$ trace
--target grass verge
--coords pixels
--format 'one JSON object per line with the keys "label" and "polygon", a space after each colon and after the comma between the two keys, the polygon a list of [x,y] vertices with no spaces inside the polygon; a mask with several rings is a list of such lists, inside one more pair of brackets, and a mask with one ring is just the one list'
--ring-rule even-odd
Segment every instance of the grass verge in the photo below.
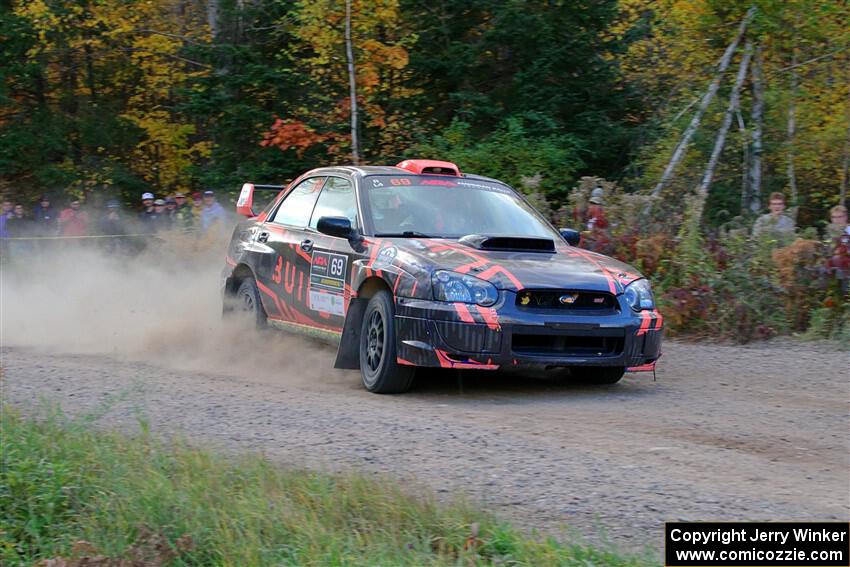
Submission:
{"label": "grass verge", "polygon": [[439,506],[430,498],[413,498],[387,480],[368,479],[354,474],[339,475],[284,469],[259,456],[229,457],[175,443],[161,443],[145,431],[135,437],[94,431],[83,421],[70,420],[54,409],[36,420],[24,418],[7,406],[0,409],[0,437],[3,463],[0,472],[0,564],[147,566],[166,565],[372,565],[493,565],[642,566],[650,563],[646,559],[623,556],[611,551],[528,536],[513,527],[463,505]]}

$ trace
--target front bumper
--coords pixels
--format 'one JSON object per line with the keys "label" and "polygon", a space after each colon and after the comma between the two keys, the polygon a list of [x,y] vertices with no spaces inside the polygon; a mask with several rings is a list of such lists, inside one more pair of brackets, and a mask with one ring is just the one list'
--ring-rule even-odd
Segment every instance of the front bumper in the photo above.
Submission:
{"label": "front bumper", "polygon": [[662,317],[656,310],[634,313],[624,302],[621,296],[616,297],[618,308],[599,313],[573,312],[563,309],[524,309],[516,306],[516,292],[502,292],[500,300],[493,308],[398,297],[396,303],[397,362],[401,364],[429,367],[494,370],[505,367],[537,367],[599,366],[651,370],[660,355],[662,335]]}

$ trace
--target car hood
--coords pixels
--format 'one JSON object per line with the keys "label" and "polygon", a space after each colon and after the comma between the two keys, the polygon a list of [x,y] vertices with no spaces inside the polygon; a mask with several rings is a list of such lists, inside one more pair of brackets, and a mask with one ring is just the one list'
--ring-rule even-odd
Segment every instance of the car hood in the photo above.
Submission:
{"label": "car hood", "polygon": [[395,265],[409,273],[420,276],[438,269],[443,269],[465,273],[490,281],[499,289],[515,291],[523,289],[563,289],[597,291],[606,291],[616,294],[622,293],[624,286],[643,276],[633,267],[609,257],[572,246],[558,244],[553,252],[509,251],[480,250],[454,240],[444,239],[386,238],[375,240],[382,256],[393,256]]}

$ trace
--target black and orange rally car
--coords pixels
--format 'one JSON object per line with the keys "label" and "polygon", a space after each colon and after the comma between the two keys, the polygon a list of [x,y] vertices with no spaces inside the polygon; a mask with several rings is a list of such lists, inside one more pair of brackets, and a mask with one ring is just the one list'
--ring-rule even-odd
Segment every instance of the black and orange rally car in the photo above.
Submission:
{"label": "black and orange rally car", "polygon": [[[335,368],[360,368],[366,389],[379,393],[403,392],[410,387],[417,366],[483,370],[531,367],[567,367],[575,377],[597,383],[616,383],[627,370],[652,370],[660,353],[662,317],[656,309],[649,282],[629,265],[577,247],[579,234],[569,229],[556,230],[517,191],[495,179],[461,173],[453,163],[429,160],[405,160],[394,167],[356,166],[318,168],[303,174],[286,187],[244,185],[237,203],[238,212],[248,217],[236,226],[228,251],[223,276],[224,309],[247,311],[260,326],[270,325],[327,336],[338,342]],[[279,195],[258,215],[251,208],[257,189],[278,189]]]}

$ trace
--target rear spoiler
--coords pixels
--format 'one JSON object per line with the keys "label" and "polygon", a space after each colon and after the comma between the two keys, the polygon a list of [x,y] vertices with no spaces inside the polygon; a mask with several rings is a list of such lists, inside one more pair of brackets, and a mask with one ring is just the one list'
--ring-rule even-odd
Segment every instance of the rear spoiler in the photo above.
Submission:
{"label": "rear spoiler", "polygon": [[250,183],[244,183],[236,204],[237,213],[244,216],[251,218],[256,216],[253,210],[253,198],[255,190],[281,191],[286,187],[283,185],[262,185]]}

